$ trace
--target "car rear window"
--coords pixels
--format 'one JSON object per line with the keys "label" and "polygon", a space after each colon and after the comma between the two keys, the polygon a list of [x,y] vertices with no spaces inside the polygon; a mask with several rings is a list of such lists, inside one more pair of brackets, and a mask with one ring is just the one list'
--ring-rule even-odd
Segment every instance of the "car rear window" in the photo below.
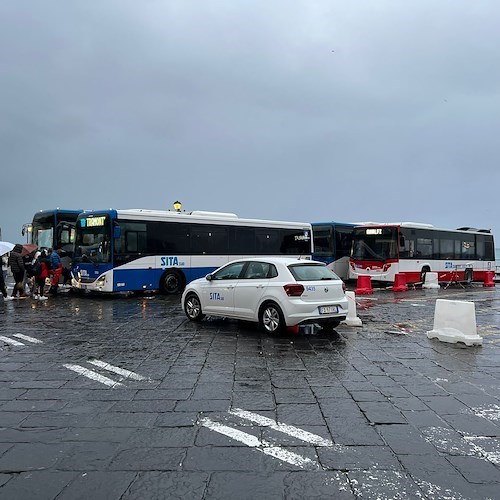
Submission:
{"label": "car rear window", "polygon": [[306,264],[294,264],[287,267],[290,271],[296,280],[297,281],[316,281],[327,280],[340,279],[337,275],[326,266],[322,265]]}

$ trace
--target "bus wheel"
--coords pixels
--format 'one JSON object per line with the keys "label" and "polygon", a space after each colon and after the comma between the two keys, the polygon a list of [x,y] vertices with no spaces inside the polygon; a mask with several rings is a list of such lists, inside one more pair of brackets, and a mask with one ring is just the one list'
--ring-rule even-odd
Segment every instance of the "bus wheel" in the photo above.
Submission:
{"label": "bus wheel", "polygon": [[467,268],[466,268],[464,272],[464,281],[465,281],[467,285],[471,285],[473,281],[473,269]]}
{"label": "bus wheel", "polygon": [[431,271],[429,267],[428,266],[424,266],[421,271],[420,276],[420,280],[422,283],[426,283],[425,282],[426,273]]}
{"label": "bus wheel", "polygon": [[175,270],[166,270],[162,276],[160,280],[160,290],[163,294],[170,295],[179,293],[183,290],[184,286],[184,280],[182,274]]}

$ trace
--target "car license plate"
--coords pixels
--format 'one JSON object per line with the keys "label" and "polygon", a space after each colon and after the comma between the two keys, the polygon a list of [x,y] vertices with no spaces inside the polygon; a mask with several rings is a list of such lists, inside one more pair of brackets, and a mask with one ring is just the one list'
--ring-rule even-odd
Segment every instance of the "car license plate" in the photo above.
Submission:
{"label": "car license plate", "polygon": [[337,313],[338,311],[338,306],[334,305],[335,306],[320,306],[319,309],[319,313],[322,314],[326,314]]}

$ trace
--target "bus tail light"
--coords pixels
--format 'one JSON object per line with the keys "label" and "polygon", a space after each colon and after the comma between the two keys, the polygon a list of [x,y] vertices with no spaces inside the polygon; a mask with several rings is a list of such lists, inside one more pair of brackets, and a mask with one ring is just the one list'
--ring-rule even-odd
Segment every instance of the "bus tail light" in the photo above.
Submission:
{"label": "bus tail light", "polygon": [[301,284],[295,283],[293,284],[288,284],[283,286],[284,289],[288,297],[300,297],[304,291],[304,286]]}

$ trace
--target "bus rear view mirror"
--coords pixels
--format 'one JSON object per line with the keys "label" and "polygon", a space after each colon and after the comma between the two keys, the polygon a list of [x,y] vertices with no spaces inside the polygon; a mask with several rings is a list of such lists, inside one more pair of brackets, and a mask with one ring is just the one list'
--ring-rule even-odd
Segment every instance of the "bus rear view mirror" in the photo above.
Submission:
{"label": "bus rear view mirror", "polygon": [[117,225],[113,227],[115,228],[114,229],[113,234],[114,239],[119,239],[121,236],[121,227]]}
{"label": "bus rear view mirror", "polygon": [[206,280],[208,281],[212,281],[213,278],[212,273],[211,275],[210,273],[206,275]]}
{"label": "bus rear view mirror", "polygon": [[404,247],[405,245],[405,237],[401,235],[399,241],[399,243],[400,247]]}

